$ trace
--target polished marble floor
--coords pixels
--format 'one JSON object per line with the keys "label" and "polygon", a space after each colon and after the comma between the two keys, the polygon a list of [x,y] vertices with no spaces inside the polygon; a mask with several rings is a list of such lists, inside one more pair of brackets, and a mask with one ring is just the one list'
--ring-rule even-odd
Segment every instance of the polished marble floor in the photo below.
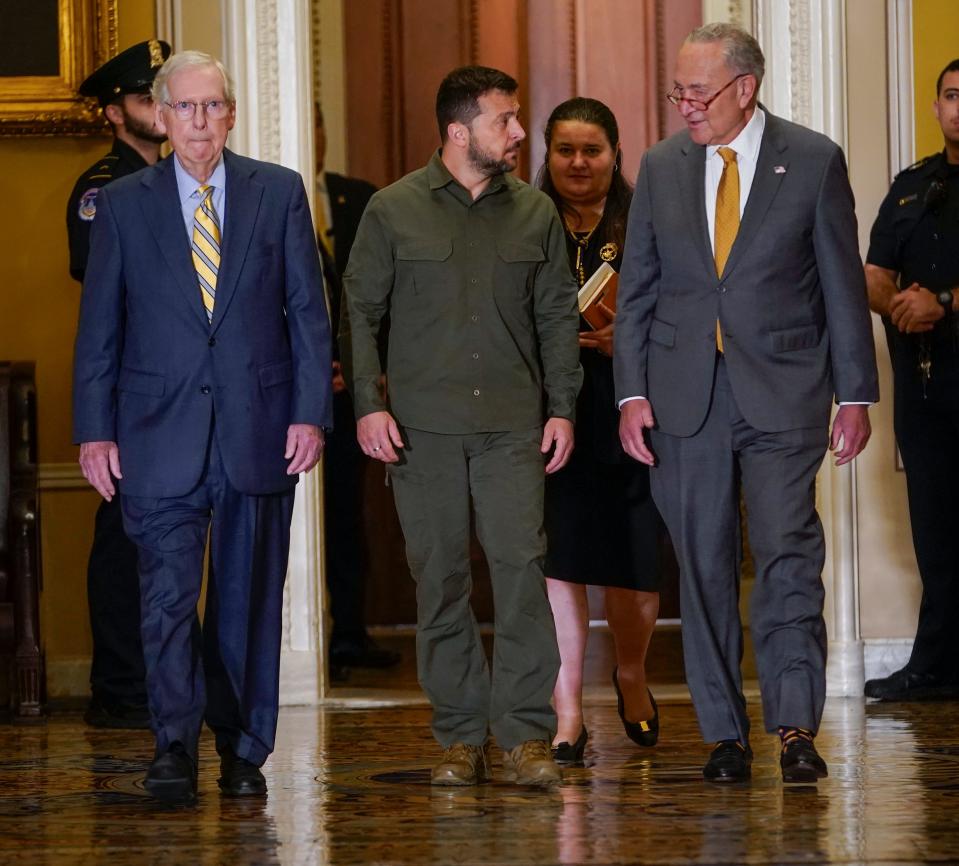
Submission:
{"label": "polished marble floor", "polygon": [[427,769],[438,754],[428,731],[428,709],[422,706],[372,708],[285,708],[281,715],[277,751],[265,769],[271,792],[263,801],[221,799],[216,786],[217,766],[210,738],[203,741],[199,801],[195,807],[163,807],[144,797],[140,782],[152,748],[147,734],[91,730],[73,713],[54,714],[43,727],[0,726],[0,864],[325,864],[636,864],[896,864],[959,862],[959,703],[864,706],[860,700],[829,699],[819,745],[830,766],[830,777],[815,787],[783,787],[779,777],[774,739],[757,733],[754,778],[749,785],[720,787],[704,785],[699,771],[707,750],[699,741],[692,709],[680,691],[661,707],[663,734],[658,747],[643,751],[625,739],[609,696],[598,695],[588,708],[589,742],[586,767],[567,771],[563,785],[547,792],[519,788],[499,781],[467,790],[432,789]]}

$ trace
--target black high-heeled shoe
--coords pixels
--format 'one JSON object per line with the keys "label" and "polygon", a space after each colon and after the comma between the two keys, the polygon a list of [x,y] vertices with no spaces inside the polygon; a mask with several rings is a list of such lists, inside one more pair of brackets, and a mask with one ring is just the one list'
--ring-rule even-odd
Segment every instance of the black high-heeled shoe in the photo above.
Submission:
{"label": "black high-heeled shoe", "polygon": [[633,742],[644,747],[651,747],[657,744],[659,732],[659,718],[658,707],[651,692],[647,687],[647,692],[654,711],[653,719],[637,722],[628,721],[625,716],[625,708],[623,695],[619,687],[617,673],[618,668],[613,669],[612,680],[617,697],[617,709],[626,734]]}
{"label": "black high-heeled shoe", "polygon": [[552,755],[554,760],[557,764],[566,766],[583,764],[585,747],[588,739],[588,731],[584,725],[575,743],[571,744],[567,741],[563,741],[552,747]]}

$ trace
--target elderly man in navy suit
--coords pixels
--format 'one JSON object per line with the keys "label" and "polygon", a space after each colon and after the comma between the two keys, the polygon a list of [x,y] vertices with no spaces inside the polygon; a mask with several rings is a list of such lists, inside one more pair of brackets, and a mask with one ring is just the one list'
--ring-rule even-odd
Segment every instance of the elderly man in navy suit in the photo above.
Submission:
{"label": "elderly man in navy suit", "polygon": [[[236,115],[232,85],[224,66],[209,55],[190,51],[173,55],[157,74],[153,91],[159,129],[167,133],[174,155],[101,191],[81,303],[74,376],[74,436],[85,476],[104,497],[120,496],[125,528],[139,550],[142,630],[151,721],[157,752],[144,782],[148,792],[162,801],[189,802],[196,798],[197,744],[203,717],[214,731],[221,760],[220,787],[226,795],[262,795],[267,789],[260,767],[273,749],[277,717],[282,600],[295,482],[318,462],[331,419],[330,334],[314,231],[302,181],[294,171],[237,156],[224,148]],[[201,634],[196,610],[208,530],[211,544],[206,613]]]}

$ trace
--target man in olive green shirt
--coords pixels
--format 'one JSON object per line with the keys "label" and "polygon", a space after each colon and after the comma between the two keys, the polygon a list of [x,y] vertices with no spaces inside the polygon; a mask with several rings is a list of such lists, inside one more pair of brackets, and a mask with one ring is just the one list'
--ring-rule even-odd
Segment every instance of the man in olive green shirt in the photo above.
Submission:
{"label": "man in olive green shirt", "polygon": [[[474,784],[489,779],[489,731],[504,750],[504,774],[521,784],[551,784],[562,777],[549,752],[556,719],[549,703],[560,661],[544,584],[543,475],[560,469],[572,453],[574,406],[582,377],[578,359],[576,286],[568,269],[562,226],[550,199],[507,174],[516,166],[524,131],[517,118],[516,82],[504,73],[483,67],[464,67],[449,74],[438,89],[437,110],[442,146],[426,166],[374,195],[363,216],[344,278],[347,317],[340,330],[342,365],[355,399],[358,442],[365,453],[387,464],[418,595],[417,655],[419,679],[434,707],[433,732],[445,751],[431,778],[438,785]],[[495,648],[490,672],[470,604],[470,504],[490,568],[495,607]],[[381,392],[377,336],[387,314],[390,319],[386,398]]]}

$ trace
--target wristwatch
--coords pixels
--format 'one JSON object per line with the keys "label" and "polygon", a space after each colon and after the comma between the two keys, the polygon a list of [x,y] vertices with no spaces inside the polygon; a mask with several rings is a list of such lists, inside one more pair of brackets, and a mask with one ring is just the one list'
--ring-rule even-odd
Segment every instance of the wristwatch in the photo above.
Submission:
{"label": "wristwatch", "polygon": [[944,289],[936,293],[936,300],[943,308],[945,316],[948,317],[953,313],[953,294],[951,290],[947,289]]}

